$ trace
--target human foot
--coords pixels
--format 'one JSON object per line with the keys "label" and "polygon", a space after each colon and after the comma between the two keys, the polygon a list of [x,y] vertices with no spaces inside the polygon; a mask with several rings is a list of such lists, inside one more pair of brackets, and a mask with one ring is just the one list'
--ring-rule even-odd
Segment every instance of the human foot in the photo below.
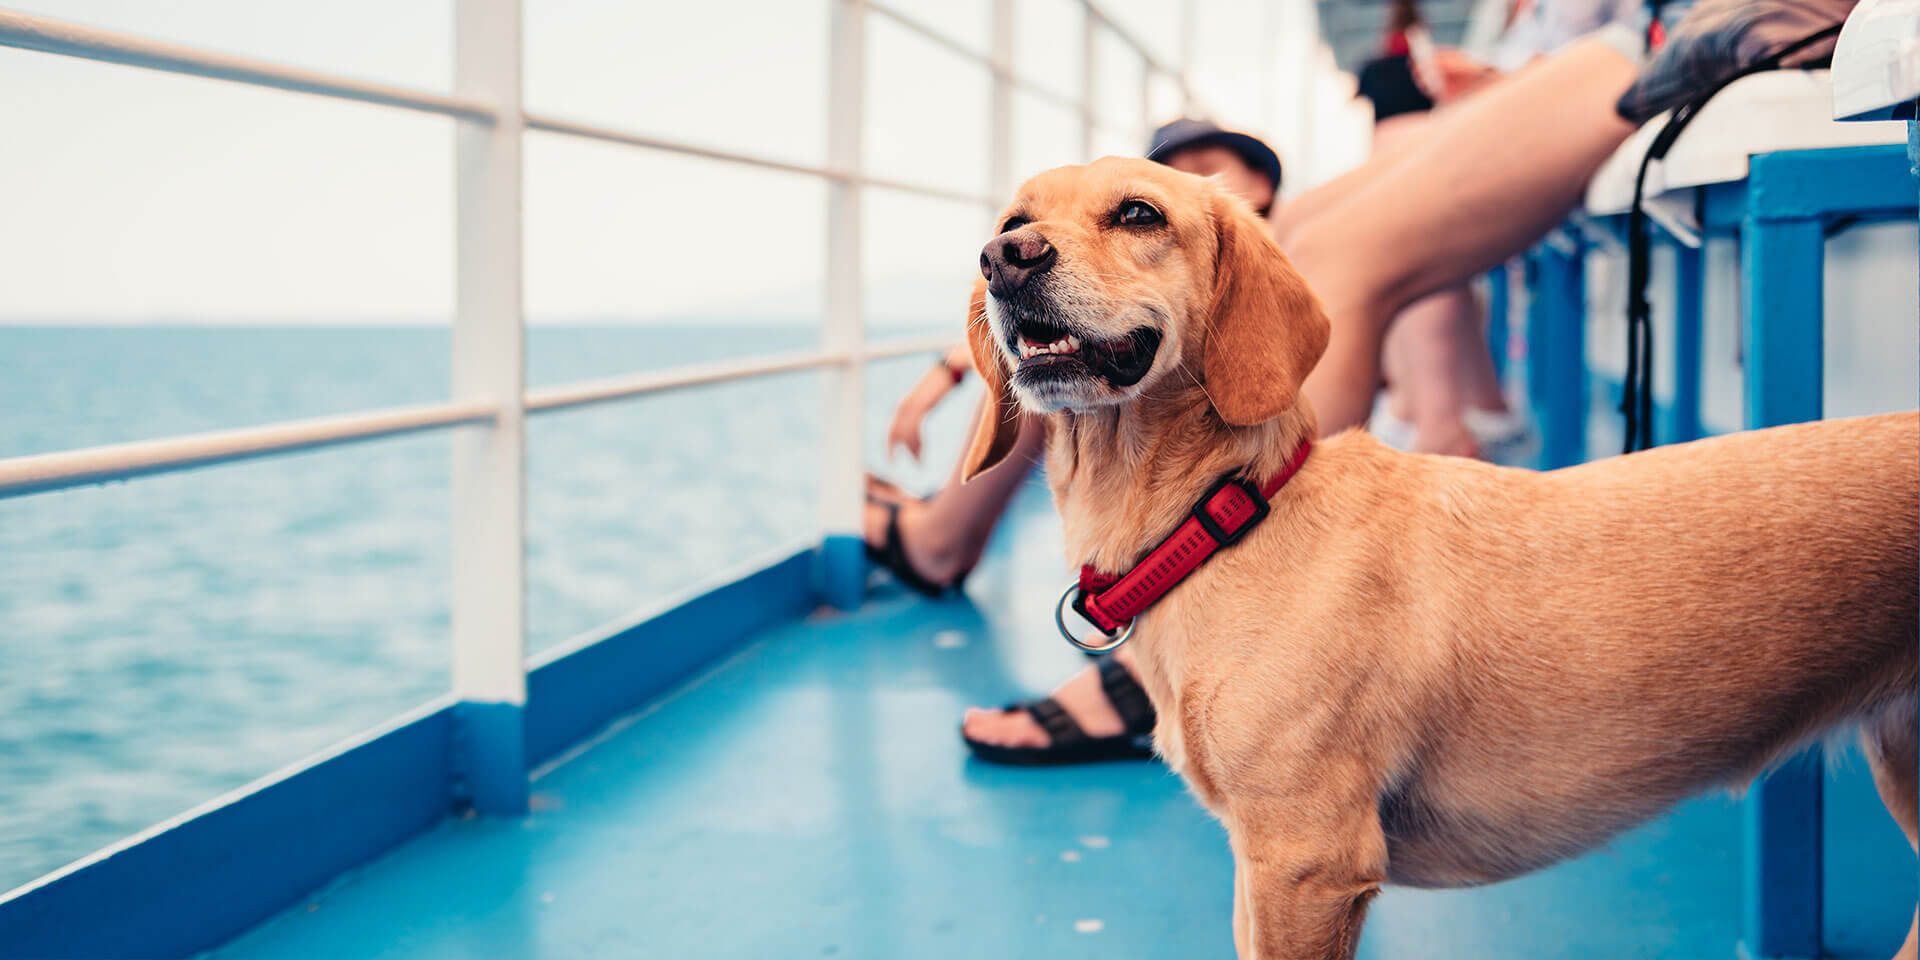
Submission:
{"label": "human foot", "polygon": [[[1057,731],[1077,729],[1086,739],[1098,741],[1151,733],[1154,712],[1131,674],[1131,655],[1123,652],[1078,672],[1059,685],[1046,700],[1029,705],[997,710],[974,707],[967,710],[962,725],[962,734],[971,744],[1018,750],[1047,750],[1058,745]],[[1049,709],[1039,705],[1052,704],[1064,714],[1070,725],[1047,721]]]}
{"label": "human foot", "polygon": [[900,486],[869,473],[865,478],[865,497],[869,503],[902,503],[917,499]]}
{"label": "human foot", "polygon": [[935,595],[952,586],[970,570],[973,559],[943,543],[936,526],[929,523],[929,508],[926,502],[908,497],[894,502],[871,494],[865,509],[863,535],[871,558],[889,569],[906,584],[923,593]]}

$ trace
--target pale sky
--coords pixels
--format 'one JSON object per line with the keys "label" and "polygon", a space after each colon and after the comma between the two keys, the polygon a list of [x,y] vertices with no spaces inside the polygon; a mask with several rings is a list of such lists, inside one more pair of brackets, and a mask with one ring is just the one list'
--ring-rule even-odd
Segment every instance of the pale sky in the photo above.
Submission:
{"label": "pale sky", "polygon": [[[0,180],[9,186],[0,215],[0,321],[51,318],[444,322],[452,310],[452,120],[0,47]],[[698,314],[811,317],[820,309],[825,186],[810,178],[538,133],[528,135],[525,172],[527,304],[530,319],[640,319]],[[529,110],[807,163],[824,163],[826,0],[525,0],[525,100]],[[428,90],[450,87],[452,0],[29,0],[16,8],[152,37]],[[986,187],[988,80],[985,70],[880,17],[869,17],[866,163],[871,174],[978,192]],[[949,289],[964,289],[988,219],[978,206],[869,190],[864,215],[869,316],[927,316]],[[1264,63],[1312,55],[1299,36],[1305,0],[1224,0],[1201,0],[1194,84],[1220,121],[1262,133],[1299,101]],[[1097,41],[1099,152],[1139,152],[1143,100],[1161,122],[1178,111],[1178,94],[1165,82],[1146,87],[1140,61],[1113,34]],[[1016,69],[1034,82],[1072,95],[1080,81],[1079,5],[1075,0],[1016,0]],[[1077,118],[1049,101],[1022,93],[1015,100],[1015,162],[1019,176],[1080,159]],[[1180,57],[1177,3],[1112,0],[1104,6],[1169,63]],[[898,0],[898,6],[984,50],[988,0]]]}

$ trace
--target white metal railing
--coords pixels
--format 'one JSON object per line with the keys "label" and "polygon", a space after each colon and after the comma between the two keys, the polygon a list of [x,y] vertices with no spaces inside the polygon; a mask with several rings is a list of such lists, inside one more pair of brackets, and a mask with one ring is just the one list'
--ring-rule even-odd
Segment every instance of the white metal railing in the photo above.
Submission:
{"label": "white metal railing", "polygon": [[[0,460],[0,498],[433,429],[453,429],[453,693],[460,704],[520,706],[525,699],[525,416],[703,385],[810,369],[826,370],[821,521],[828,540],[860,536],[864,367],[870,360],[941,348],[950,335],[867,342],[861,302],[861,201],[866,187],[906,192],[976,206],[985,218],[1012,191],[1012,95],[1017,89],[1076,112],[1083,156],[1091,156],[1100,119],[1095,110],[1098,31],[1108,30],[1140,58],[1149,85],[1156,74],[1174,81],[1188,110],[1196,104],[1185,69],[1172,69],[1092,0],[1077,0],[1083,11],[1081,90],[1074,98],[1022,79],[1012,65],[1014,0],[990,0],[989,50],[978,51],[881,0],[831,0],[826,164],[799,163],[524,111],[521,102],[521,0],[456,0],[454,93],[446,96],[185,46],[21,12],[0,10],[0,45],[440,115],[456,120],[457,257],[451,401]],[[522,299],[522,140],[527,129],[814,177],[828,182],[826,309],[820,349],[675,368],[531,390],[524,386],[524,313]],[[986,70],[992,84],[987,194],[869,176],[862,167],[867,16],[880,16]],[[464,773],[483,812],[523,812],[527,778],[516,722],[473,722],[463,732]],[[1192,60],[1195,0],[1182,0],[1180,56]],[[1151,120],[1143,83],[1140,126]]]}
{"label": "white metal railing", "polygon": [[268,425],[101,446],[0,460],[0,497],[15,496],[213,464],[493,420],[497,409],[490,403],[458,402],[404,407],[346,415],[299,420]]}
{"label": "white metal railing", "polygon": [[[305,450],[462,425],[492,423],[500,412],[492,402],[472,401],[406,406],[263,425],[0,459],[0,499]],[[693,365],[528,390],[522,403],[526,414],[531,415],[717,383],[844,364],[850,359],[845,352],[812,350]],[[860,358],[869,361],[939,350],[953,343],[950,334],[899,337],[866,346]]]}

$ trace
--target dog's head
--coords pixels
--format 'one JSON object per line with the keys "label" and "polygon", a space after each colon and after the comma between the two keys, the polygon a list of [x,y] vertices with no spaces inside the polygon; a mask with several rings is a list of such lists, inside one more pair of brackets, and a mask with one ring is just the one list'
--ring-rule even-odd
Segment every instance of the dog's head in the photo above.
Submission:
{"label": "dog's head", "polygon": [[1155,390],[1162,383],[1199,388],[1226,425],[1247,426],[1269,421],[1294,407],[1301,382],[1325,349],[1330,329],[1322,307],[1249,207],[1213,182],[1145,160],[1108,157],[1088,165],[1057,168],[1030,179],[998,219],[997,233],[983,249],[969,316],[969,338],[975,363],[988,389],[984,409],[962,473],[968,478],[998,462],[1015,443],[1021,408],[1044,414],[1119,406],[1121,415],[1149,415],[1156,398],[1183,391]]}

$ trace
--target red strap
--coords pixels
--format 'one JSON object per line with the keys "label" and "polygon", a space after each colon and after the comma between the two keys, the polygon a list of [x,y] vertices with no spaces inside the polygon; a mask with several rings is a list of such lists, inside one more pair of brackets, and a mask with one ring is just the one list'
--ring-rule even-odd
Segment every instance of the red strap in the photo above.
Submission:
{"label": "red strap", "polygon": [[1089,565],[1082,568],[1075,609],[1110,636],[1142,613],[1224,546],[1238,540],[1264,517],[1268,500],[1298,472],[1311,448],[1310,441],[1303,440],[1286,465],[1257,491],[1244,481],[1224,480],[1204,495],[1181,525],[1127,572],[1117,576],[1100,573]]}

